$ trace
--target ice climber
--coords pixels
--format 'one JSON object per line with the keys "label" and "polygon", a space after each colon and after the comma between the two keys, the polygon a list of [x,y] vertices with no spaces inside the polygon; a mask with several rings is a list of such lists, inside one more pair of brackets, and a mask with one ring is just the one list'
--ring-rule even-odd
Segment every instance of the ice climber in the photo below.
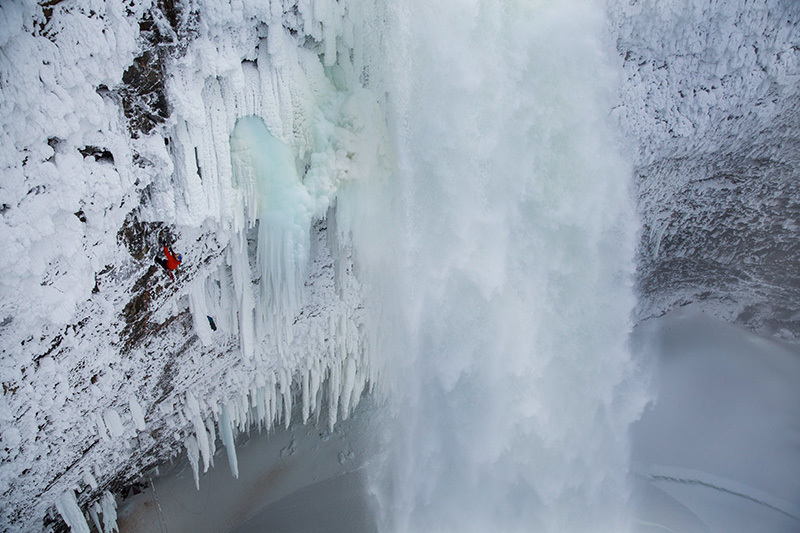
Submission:
{"label": "ice climber", "polygon": [[182,258],[181,254],[175,254],[169,245],[164,245],[163,249],[166,259],[159,257],[155,257],[155,262],[162,266],[167,272],[172,280],[174,280],[174,276],[172,272],[174,270],[180,265]]}

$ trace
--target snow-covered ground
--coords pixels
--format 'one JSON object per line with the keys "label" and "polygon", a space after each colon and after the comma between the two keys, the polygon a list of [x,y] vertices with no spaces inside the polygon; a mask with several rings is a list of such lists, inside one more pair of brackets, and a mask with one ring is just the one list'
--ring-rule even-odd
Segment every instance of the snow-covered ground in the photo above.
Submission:
{"label": "snow-covered ground", "polygon": [[660,531],[693,532],[739,532],[768,531],[776,533],[788,533],[800,530],[800,354],[796,345],[762,337],[692,309],[681,309],[661,318],[648,320],[637,327],[634,339],[637,351],[656,360],[654,382],[657,392],[655,403],[632,428],[632,472],[637,479],[634,499],[638,520],[637,531],[654,533]]}
{"label": "snow-covered ground", "polygon": [[[274,510],[286,505],[296,530],[339,531],[365,531],[365,525],[373,522],[363,469],[377,456],[374,436],[380,432],[382,410],[368,399],[361,403],[348,420],[340,421],[331,432],[326,421],[292,424],[290,428],[278,428],[269,433],[255,433],[238,439],[239,479],[234,478],[221,450],[215,457],[216,466],[201,476],[199,491],[195,486],[190,467],[184,458],[147,483],[142,492],[124,500],[118,510],[118,525],[122,533],[145,533],[157,531],[196,533],[214,533],[230,531],[274,531],[274,525],[269,522],[283,520]],[[292,498],[300,497],[303,504],[292,511]],[[323,506],[321,502],[334,502],[333,506]],[[315,528],[300,525],[317,524]]]}

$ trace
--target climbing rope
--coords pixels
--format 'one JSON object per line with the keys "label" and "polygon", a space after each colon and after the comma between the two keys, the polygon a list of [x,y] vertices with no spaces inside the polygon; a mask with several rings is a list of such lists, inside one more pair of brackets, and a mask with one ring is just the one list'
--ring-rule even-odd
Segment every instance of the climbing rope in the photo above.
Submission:
{"label": "climbing rope", "polygon": [[168,529],[165,522],[162,509],[158,500],[157,492],[151,476],[149,479],[155,503],[157,508],[159,521],[160,530],[164,533],[168,533]]}

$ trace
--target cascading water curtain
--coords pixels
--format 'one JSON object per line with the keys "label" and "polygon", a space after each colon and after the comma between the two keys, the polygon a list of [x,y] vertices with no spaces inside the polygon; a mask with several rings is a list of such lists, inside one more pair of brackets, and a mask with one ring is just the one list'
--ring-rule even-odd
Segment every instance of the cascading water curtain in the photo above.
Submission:
{"label": "cascading water curtain", "polygon": [[624,531],[627,527],[627,428],[642,410],[646,396],[635,380],[636,365],[627,348],[633,304],[632,277],[636,221],[629,186],[631,171],[608,124],[618,73],[601,6],[590,1],[562,2],[476,0],[407,0],[386,6],[387,101],[398,166],[381,238],[392,243],[397,256],[384,271],[384,302],[393,318],[385,323],[384,378],[393,415],[387,431],[385,463],[373,483],[383,531],[460,531]]}

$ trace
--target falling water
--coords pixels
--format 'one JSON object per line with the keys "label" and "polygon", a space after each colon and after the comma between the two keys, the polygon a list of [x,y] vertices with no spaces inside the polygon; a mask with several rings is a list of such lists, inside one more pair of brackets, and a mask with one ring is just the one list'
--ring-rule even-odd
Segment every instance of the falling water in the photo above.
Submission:
{"label": "falling water", "polygon": [[375,481],[380,519],[386,531],[625,531],[627,428],[644,404],[633,382],[635,367],[626,345],[633,302],[631,283],[636,223],[628,188],[631,172],[607,123],[616,79],[602,9],[593,2],[547,2],[480,0],[407,0],[388,7],[386,41],[391,52],[387,92],[398,167],[385,208],[392,219],[380,226],[380,242],[390,242],[398,255],[381,263],[386,314],[385,369],[393,415],[386,441],[386,460]]}

